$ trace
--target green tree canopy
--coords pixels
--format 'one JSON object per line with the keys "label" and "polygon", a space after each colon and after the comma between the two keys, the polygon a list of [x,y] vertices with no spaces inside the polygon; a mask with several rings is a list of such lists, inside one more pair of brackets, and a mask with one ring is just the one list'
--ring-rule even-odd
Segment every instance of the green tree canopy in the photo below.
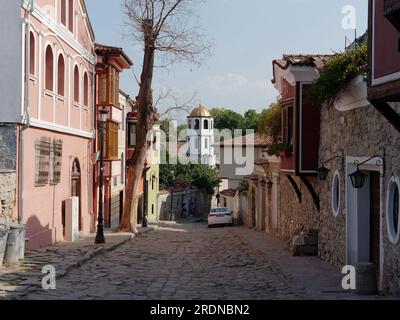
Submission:
{"label": "green tree canopy", "polygon": [[214,169],[207,165],[197,164],[182,164],[178,162],[177,164],[160,164],[160,188],[165,190],[169,190],[173,186],[175,181],[189,181],[195,186],[203,190],[209,194],[214,194],[214,188],[218,185],[219,181],[218,172]]}
{"label": "green tree canopy", "polygon": [[263,134],[269,134],[273,139],[275,144],[280,140],[281,134],[281,128],[282,124],[281,117],[281,104],[278,100],[278,102],[272,103],[269,108],[265,109],[261,114],[259,121],[257,132]]}

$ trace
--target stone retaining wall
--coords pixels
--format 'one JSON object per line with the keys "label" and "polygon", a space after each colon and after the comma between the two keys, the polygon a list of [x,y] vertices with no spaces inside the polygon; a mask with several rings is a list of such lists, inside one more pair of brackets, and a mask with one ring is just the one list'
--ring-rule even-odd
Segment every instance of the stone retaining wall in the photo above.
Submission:
{"label": "stone retaining wall", "polygon": [[13,218],[15,213],[16,199],[16,175],[15,171],[5,171],[0,170],[0,223],[5,223],[10,222]]}

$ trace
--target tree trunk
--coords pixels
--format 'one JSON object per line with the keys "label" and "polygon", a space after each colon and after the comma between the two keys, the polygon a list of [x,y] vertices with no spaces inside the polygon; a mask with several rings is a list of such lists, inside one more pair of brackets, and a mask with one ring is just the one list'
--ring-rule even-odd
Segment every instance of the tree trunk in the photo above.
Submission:
{"label": "tree trunk", "polygon": [[[146,37],[145,43],[144,58],[139,94],[136,103],[138,114],[136,145],[132,158],[128,160],[128,178],[125,195],[125,202],[124,211],[119,231],[133,232],[137,233],[137,213],[140,195],[139,190],[145,162],[147,147],[147,134],[151,129],[157,118],[157,112],[153,105],[152,85],[154,62],[155,48],[151,32],[145,33],[151,36]],[[153,26],[147,26],[150,28]]]}

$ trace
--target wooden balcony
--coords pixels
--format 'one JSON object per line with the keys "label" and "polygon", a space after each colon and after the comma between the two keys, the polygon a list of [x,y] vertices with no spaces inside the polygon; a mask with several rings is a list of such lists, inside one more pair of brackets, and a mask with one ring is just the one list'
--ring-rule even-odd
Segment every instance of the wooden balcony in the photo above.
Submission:
{"label": "wooden balcony", "polygon": [[400,32],[400,0],[384,0],[384,15]]}

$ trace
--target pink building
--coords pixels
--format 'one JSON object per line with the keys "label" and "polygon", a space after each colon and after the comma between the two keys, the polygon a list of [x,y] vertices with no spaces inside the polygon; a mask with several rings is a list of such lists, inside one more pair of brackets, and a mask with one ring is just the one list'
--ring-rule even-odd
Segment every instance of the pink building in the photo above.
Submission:
{"label": "pink building", "polygon": [[0,134],[5,142],[7,152],[3,157],[15,157],[15,162],[8,162],[0,159],[0,170],[16,171],[16,195],[14,220],[18,219],[27,224],[28,248],[35,248],[64,240],[65,226],[65,200],[72,196],[79,197],[79,229],[84,235],[94,230],[94,219],[92,209],[92,162],[94,131],[94,82],[96,57],[94,50],[94,35],[83,0],[33,0],[23,1],[7,1],[0,13],[0,41],[8,44],[8,48],[0,52],[1,67],[10,76],[7,81],[0,81],[0,95],[7,105],[0,113]]}

